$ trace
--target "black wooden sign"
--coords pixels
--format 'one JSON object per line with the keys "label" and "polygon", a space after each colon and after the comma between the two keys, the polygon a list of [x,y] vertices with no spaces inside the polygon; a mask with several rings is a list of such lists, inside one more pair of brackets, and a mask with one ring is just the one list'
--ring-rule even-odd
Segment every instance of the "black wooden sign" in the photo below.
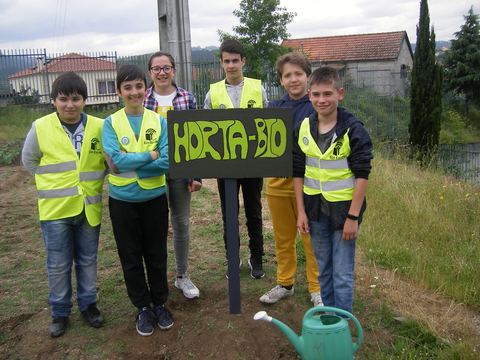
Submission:
{"label": "black wooden sign", "polygon": [[267,177],[287,177],[292,175],[292,108],[265,108],[263,109],[226,109],[204,110],[174,110],[168,112],[168,134],[170,175],[171,179],[206,178],[244,178]]}

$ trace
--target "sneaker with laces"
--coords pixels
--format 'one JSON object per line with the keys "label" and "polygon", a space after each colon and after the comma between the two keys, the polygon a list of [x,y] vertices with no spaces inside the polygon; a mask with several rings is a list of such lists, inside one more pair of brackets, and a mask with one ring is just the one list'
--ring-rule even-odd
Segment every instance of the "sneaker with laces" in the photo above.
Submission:
{"label": "sneaker with laces", "polygon": [[173,325],[172,314],[166,307],[165,305],[161,305],[157,306],[154,306],[154,309],[153,309],[158,325],[161,330],[166,330],[170,329]]}
{"label": "sneaker with laces", "polygon": [[177,276],[174,284],[176,288],[182,291],[184,296],[189,299],[194,299],[199,298],[199,290],[191,281],[188,275],[189,274],[185,274],[181,276]]}
{"label": "sneaker with laces", "polygon": [[249,267],[250,265],[251,270],[250,274],[252,278],[259,279],[264,277],[265,273],[263,269],[262,259],[261,257],[259,258],[250,258],[248,261]]}
{"label": "sneaker with laces", "polygon": [[53,337],[58,337],[64,334],[66,330],[66,327],[68,323],[69,319],[68,317],[52,317],[52,321],[50,323],[48,327],[49,334]]}
{"label": "sneaker with laces", "polygon": [[294,289],[293,286],[290,291],[284,287],[280,285],[277,285],[277,286],[266,293],[261,297],[260,297],[259,301],[268,304],[273,304],[286,297],[292,296],[294,293]]}
{"label": "sneaker with laces", "polygon": [[142,336],[149,336],[153,333],[154,329],[154,324],[155,322],[151,307],[147,306],[148,307],[143,307],[138,309],[137,318],[136,329],[138,334]]}
{"label": "sneaker with laces", "polygon": [[323,306],[324,306],[321,296],[321,293],[319,292],[315,292],[317,293],[311,293],[311,300],[310,300],[313,304],[314,307]]}
{"label": "sneaker with laces", "polygon": [[89,305],[87,309],[81,312],[84,319],[88,322],[90,326],[95,328],[99,328],[102,326],[103,322],[103,318],[95,303],[93,303]]}
{"label": "sneaker with laces", "polygon": [[[223,265],[226,266],[227,266],[227,269],[226,278],[229,279],[228,275],[228,260],[224,262]],[[239,269],[241,268],[243,263],[241,259],[239,261]]]}

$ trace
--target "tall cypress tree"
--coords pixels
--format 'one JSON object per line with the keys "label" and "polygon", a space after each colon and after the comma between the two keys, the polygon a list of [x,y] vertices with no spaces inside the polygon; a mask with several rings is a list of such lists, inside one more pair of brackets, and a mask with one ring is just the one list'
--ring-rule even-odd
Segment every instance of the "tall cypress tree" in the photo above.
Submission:
{"label": "tall cypress tree", "polygon": [[418,151],[419,159],[423,163],[427,162],[438,144],[441,125],[443,74],[442,67],[435,62],[435,35],[433,26],[430,30],[430,20],[427,0],[421,0],[419,25],[417,25],[417,38],[412,73],[411,94],[411,117],[409,127],[410,139],[410,143]]}

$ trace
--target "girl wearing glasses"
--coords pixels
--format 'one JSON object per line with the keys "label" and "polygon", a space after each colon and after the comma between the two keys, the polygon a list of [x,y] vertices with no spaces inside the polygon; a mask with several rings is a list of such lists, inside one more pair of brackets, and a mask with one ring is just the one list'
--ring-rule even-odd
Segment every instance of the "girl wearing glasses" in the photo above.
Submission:
{"label": "girl wearing glasses", "polygon": [[[187,272],[190,236],[189,227],[191,193],[200,190],[202,186],[201,179],[170,179],[167,173],[167,194],[170,211],[170,219],[172,224],[176,269],[175,287],[181,290],[186,298],[194,299],[199,297],[199,290],[191,281]],[[197,108],[195,97],[189,92],[177,86],[173,79],[176,72],[175,62],[171,54],[156,51],[150,58],[147,65],[149,74],[152,80],[146,93],[143,106],[158,113],[166,119],[168,110],[184,110]]]}

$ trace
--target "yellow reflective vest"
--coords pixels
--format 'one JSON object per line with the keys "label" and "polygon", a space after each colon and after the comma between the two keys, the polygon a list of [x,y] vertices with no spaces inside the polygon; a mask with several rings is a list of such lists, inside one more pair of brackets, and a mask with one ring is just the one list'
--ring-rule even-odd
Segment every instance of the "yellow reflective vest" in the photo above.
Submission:
{"label": "yellow reflective vest", "polygon": [[[116,134],[119,141],[120,147],[129,153],[138,153],[152,151],[158,148],[158,140],[161,134],[161,128],[159,115],[149,109],[144,109],[142,122],[138,141],[130,125],[124,109],[122,109],[111,115],[112,127]],[[165,186],[165,175],[161,175],[148,178],[139,179],[135,170],[127,172],[116,174],[109,172],[109,182],[116,186],[125,186],[137,182],[140,187],[147,190]]]}
{"label": "yellow reflective vest", "polygon": [[323,154],[311,134],[309,118],[308,117],[303,120],[300,128],[298,140],[298,145],[305,154],[305,170],[303,191],[308,195],[313,195],[322,194],[327,201],[332,202],[347,201],[352,200],[355,186],[355,177],[349,166],[347,159],[351,151],[349,143],[348,130],[342,137],[337,139]]}
{"label": "yellow reflective vest", "polygon": [[[240,108],[263,108],[263,99],[262,94],[261,81],[259,80],[248,78],[244,78],[244,80],[240,103]],[[210,85],[210,97],[212,105],[212,109],[229,109],[234,107],[226,88],[225,78],[224,80],[218,82]]]}
{"label": "yellow reflective vest", "polygon": [[79,159],[76,151],[61,124],[56,113],[53,113],[35,121],[35,128],[40,150],[43,155],[40,160],[35,176],[38,196],[39,217],[41,221],[54,220],[75,216],[79,214],[85,209],[86,217],[91,226],[100,225],[102,212],[102,191],[106,168],[105,159],[101,142],[101,132],[103,124],[103,120],[88,115]]}

